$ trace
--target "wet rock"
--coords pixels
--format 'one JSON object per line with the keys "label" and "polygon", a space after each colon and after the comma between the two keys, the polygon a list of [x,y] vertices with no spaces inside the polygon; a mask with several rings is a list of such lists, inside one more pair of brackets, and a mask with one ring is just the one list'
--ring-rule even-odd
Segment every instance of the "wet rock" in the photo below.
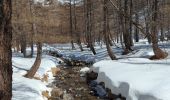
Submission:
{"label": "wet rock", "polygon": [[[73,99],[74,97],[74,100],[100,100],[96,98],[98,97],[89,94],[90,89],[89,89],[87,84],[86,83],[86,78],[84,77],[80,77],[80,69],[82,68],[81,66],[71,67],[64,68],[64,66],[59,68],[62,70],[60,72],[56,77],[57,82],[56,80],[55,86],[62,88],[62,89],[66,91],[65,92],[60,98],[61,99],[55,99],[56,97],[52,100],[64,100],[65,97],[65,100],[68,100],[72,98]],[[66,98],[68,97],[67,94],[71,95],[71,98]],[[64,80],[62,80],[62,77],[64,77]]]}
{"label": "wet rock", "polygon": [[60,68],[54,67],[52,69],[51,67],[51,72],[52,70],[53,77],[58,76],[56,75],[60,72]]}
{"label": "wet rock", "polygon": [[100,82],[99,85],[101,85],[105,90],[105,83],[104,82]]}
{"label": "wet rock", "polygon": [[98,73],[92,71],[86,74],[86,80],[88,84],[89,82],[97,79],[98,75]]}
{"label": "wet rock", "polygon": [[62,77],[61,76],[61,80],[64,80],[66,78]]}
{"label": "wet rock", "polygon": [[51,92],[51,96],[54,97],[61,97],[63,94],[63,90],[57,87],[53,88],[53,90]]}
{"label": "wet rock", "polygon": [[65,93],[64,92],[63,99],[64,100],[74,100],[73,96],[71,94]]}
{"label": "wet rock", "polygon": [[107,99],[111,100],[115,100],[121,97],[120,96],[120,95],[113,94],[111,91],[111,89],[106,88],[107,94]]}
{"label": "wet rock", "polygon": [[74,54],[69,54],[63,55],[62,59],[67,65],[72,66],[77,66],[92,65],[95,61],[95,56],[91,54],[82,54],[72,53]]}
{"label": "wet rock", "polygon": [[85,91],[87,90],[83,87],[79,87],[81,88],[78,88],[75,90],[80,91]]}
{"label": "wet rock", "polygon": [[49,91],[42,91],[42,95],[47,98],[50,98],[49,93]]}
{"label": "wet rock", "polygon": [[50,50],[49,49],[48,54],[55,57],[62,57],[63,55],[58,51],[54,50]]}
{"label": "wet rock", "polygon": [[98,85],[98,82],[95,80],[91,81],[90,80],[89,86],[90,88],[95,87]]}
{"label": "wet rock", "polygon": [[100,97],[101,98],[105,98],[107,94],[106,90],[100,85],[95,86],[97,87],[92,87],[92,91],[94,91],[94,95]]}

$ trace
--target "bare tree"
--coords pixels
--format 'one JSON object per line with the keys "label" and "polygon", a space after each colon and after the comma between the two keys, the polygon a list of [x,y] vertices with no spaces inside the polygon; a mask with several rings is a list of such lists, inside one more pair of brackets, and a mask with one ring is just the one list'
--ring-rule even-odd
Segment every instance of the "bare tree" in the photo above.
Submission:
{"label": "bare tree", "polygon": [[69,4],[70,8],[70,33],[72,38],[71,41],[72,49],[75,49],[73,38],[73,24],[72,11],[72,0],[70,0]]}
{"label": "bare tree", "polygon": [[37,56],[35,61],[33,65],[26,75],[24,76],[28,78],[33,78],[37,71],[39,67],[41,62],[42,50],[42,43],[41,42],[37,42]]}
{"label": "bare tree", "polygon": [[[29,78],[33,78],[39,68],[39,67],[41,63],[42,49],[42,40],[38,39],[37,41],[36,39],[37,47],[37,55],[34,63],[31,68],[25,76],[25,77]],[[32,0],[29,0],[29,8],[31,15],[31,21],[32,19],[31,24],[31,28],[32,34],[31,32],[31,37],[32,47],[31,45],[32,50],[30,51],[32,51],[31,56],[33,55],[33,40],[34,34],[37,35],[38,35],[36,23],[35,18],[34,20],[35,14],[35,7]]]}
{"label": "bare tree", "polygon": [[[80,50],[83,51],[84,51],[81,43],[81,34],[82,33],[78,32],[77,25],[77,21],[76,8],[76,0],[74,0],[74,12],[73,10],[74,14],[74,32],[76,35],[76,41],[79,46]],[[78,6],[78,5],[77,4],[77,6]]]}
{"label": "bare tree", "polygon": [[86,0],[86,32],[87,38],[86,39],[88,43],[88,48],[89,46],[94,55],[96,54],[96,53],[95,49],[93,45],[92,34],[92,1],[90,0]]}
{"label": "bare tree", "polygon": [[0,100],[11,100],[12,96],[12,59],[11,44],[12,36],[11,19],[12,9],[11,0],[1,0],[0,3]]}
{"label": "bare tree", "polygon": [[104,23],[103,21],[104,25],[103,23],[103,31],[104,37],[106,44],[107,51],[111,59],[114,60],[116,59],[116,57],[113,52],[109,42],[110,37],[109,39],[108,28],[108,24],[109,26],[108,22],[109,24],[107,16],[108,15],[108,11],[107,4],[108,0],[104,0],[103,11],[104,14],[103,19]]}
{"label": "bare tree", "polygon": [[158,13],[158,0],[153,0],[152,9],[153,14],[152,15],[152,24],[151,31],[152,43],[152,47],[155,55],[152,57],[150,58],[153,59],[162,59],[166,57],[167,57],[168,54],[164,52],[159,48],[158,41],[158,37],[157,33],[158,35],[157,27]]}

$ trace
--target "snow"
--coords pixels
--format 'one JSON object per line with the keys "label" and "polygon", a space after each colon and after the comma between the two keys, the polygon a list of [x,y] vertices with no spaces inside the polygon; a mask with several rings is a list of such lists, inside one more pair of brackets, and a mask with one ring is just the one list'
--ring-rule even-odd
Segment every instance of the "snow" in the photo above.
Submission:
{"label": "snow", "polygon": [[30,79],[24,77],[19,74],[14,73],[13,76],[13,84],[12,82],[13,86],[13,96],[12,100],[44,100],[44,99],[41,94],[42,90],[43,91],[49,90],[40,80]]}
{"label": "snow", "polygon": [[[160,60],[149,60],[148,58],[154,54],[152,48],[150,44],[148,44],[146,40],[140,40],[140,42],[135,44],[133,52],[126,55],[121,55],[123,49],[112,46],[113,51],[118,59],[118,60],[114,61],[110,60],[105,45],[102,45],[102,48],[96,44],[95,49],[97,54],[95,56],[96,62],[90,69],[95,71],[99,73],[97,81],[101,82],[105,82],[106,87],[110,88],[114,94],[120,94],[124,96],[129,100],[170,100],[170,77],[169,79],[170,73],[170,55],[166,59]],[[48,83],[41,82],[40,80],[30,79],[23,77],[26,73],[31,67],[35,60],[35,54],[33,58],[24,58],[19,54],[12,54],[14,55],[12,59],[13,63],[13,96],[12,100],[24,100],[22,99],[31,100],[44,100],[44,99],[41,93],[42,91],[49,90],[50,92],[50,88],[45,87]],[[44,54],[42,60],[40,67],[37,72],[36,75],[42,78],[44,74],[48,74],[51,80],[53,79],[52,74],[49,70],[57,65],[60,59],[49,56],[45,54],[49,50],[53,51],[57,51],[64,55],[75,54],[76,56],[89,54],[93,53],[88,49],[90,48],[85,48],[85,45],[83,45],[85,51],[81,52],[76,44],[76,50],[71,50],[71,44],[57,44],[51,45],[45,44],[43,48]],[[159,45],[162,49],[170,54],[170,47],[169,42],[163,42]],[[87,71],[89,71],[89,67],[85,67],[80,70],[80,75],[84,76]],[[120,44],[117,44],[120,48]]]}
{"label": "snow", "polygon": [[85,76],[86,73],[90,71],[90,68],[88,67],[84,67],[82,68],[81,68],[80,72],[80,76]]}
{"label": "snow", "polygon": [[[92,66],[90,70],[93,70],[99,73],[99,75],[97,81],[102,82],[100,81],[105,82],[106,87],[110,88],[114,94],[121,94],[127,98],[127,100],[170,100],[170,84],[169,86],[170,80],[170,66],[169,68],[170,62],[170,57],[169,55],[166,59],[160,60],[149,60],[148,58],[154,55],[151,44],[148,44],[147,40],[146,39],[144,40],[140,40],[140,42],[139,43],[135,43],[134,50],[133,52],[128,54],[129,55],[121,55],[121,54],[123,50],[114,46],[112,48],[113,51],[118,59],[118,60],[114,61],[110,60],[105,45],[102,45],[102,48],[96,43],[95,49],[97,54],[96,53],[95,58],[97,62]],[[85,54],[92,53],[87,49],[89,48],[85,48],[85,51],[82,52],[78,49],[74,50],[70,50],[71,46],[66,46],[62,45],[60,46],[56,46],[54,45],[55,48],[60,47],[57,49],[60,49],[63,54]],[[162,50],[167,51],[170,55],[170,47],[169,42],[161,42],[159,44]],[[86,74],[86,67],[81,69],[80,73],[84,73],[83,74],[81,74],[83,77],[85,72]],[[121,47],[121,45],[119,44],[115,44],[119,47]],[[85,47],[84,44],[83,47]]]}
{"label": "snow", "polygon": [[[25,70],[29,70],[32,66],[35,60],[35,58],[27,58],[17,57],[13,57],[12,60],[13,62],[13,66],[15,66],[15,68],[19,68]],[[56,64],[54,63],[55,62],[49,59],[54,59],[52,57],[48,56],[43,58],[42,57],[40,67],[37,72],[37,74],[38,74],[42,77],[44,74],[46,72],[52,68],[52,67],[56,67]],[[25,74],[24,72],[23,74]]]}
{"label": "snow", "polygon": [[169,65],[170,59],[166,60],[154,61],[149,60],[146,58],[130,58],[128,59],[121,59],[117,61],[105,60],[95,63],[93,68],[91,69],[99,73],[99,75],[97,81],[102,82],[100,81],[105,82],[106,87],[110,88],[111,89],[113,93],[118,94],[120,93],[128,99],[126,100],[170,100],[170,95],[169,97],[170,89],[170,84],[169,86],[170,79],[169,77],[170,73],[170,69]]}
{"label": "snow", "polygon": [[[47,98],[43,97],[42,94],[43,91],[51,91],[51,88],[47,87],[48,82],[43,82],[40,80],[25,78],[24,76],[27,72],[32,66],[35,60],[35,57],[31,58],[24,58],[19,55],[21,54],[13,54],[12,62],[13,66],[13,79],[12,86],[13,84],[12,91],[13,95],[12,100],[47,100]],[[40,77],[38,78],[43,78],[43,75],[48,74],[48,79],[50,83],[54,78],[51,71],[50,73],[50,71],[52,67],[56,67],[57,63],[57,59],[56,59],[52,57],[47,55],[43,55],[41,63],[39,68],[35,76]]]}

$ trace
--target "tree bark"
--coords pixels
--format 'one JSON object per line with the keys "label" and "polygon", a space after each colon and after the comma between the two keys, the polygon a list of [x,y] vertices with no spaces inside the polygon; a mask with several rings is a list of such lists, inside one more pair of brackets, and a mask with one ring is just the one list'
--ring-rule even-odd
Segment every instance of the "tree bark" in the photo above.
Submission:
{"label": "tree bark", "polygon": [[110,46],[109,41],[110,38],[109,37],[108,30],[107,32],[108,28],[108,24],[109,26],[107,18],[108,10],[106,4],[107,6],[107,0],[104,0],[103,12],[104,14],[103,18],[104,22],[103,27],[103,31],[104,37],[106,44],[107,51],[109,55],[112,60],[116,60],[116,57],[113,52]]}
{"label": "tree bark", "polygon": [[[135,27],[135,42],[139,42],[139,29]],[[137,25],[139,22],[139,17],[137,13],[135,14],[135,18]]]}
{"label": "tree bark", "polygon": [[80,37],[79,36],[77,40],[77,44],[78,44],[81,51],[85,51],[84,50],[81,43]]}
{"label": "tree bark", "polygon": [[83,48],[81,44],[81,38],[80,40],[81,36],[81,33],[77,32],[77,22],[76,9],[76,2],[75,1],[77,0],[74,0],[74,31],[76,34],[76,40],[79,47],[81,51],[84,51]]}
{"label": "tree bark", "polygon": [[133,25],[131,20],[133,19],[132,15],[133,17],[133,0],[130,0],[130,4],[128,5],[130,5],[129,9],[130,9],[129,13],[130,11],[129,24],[129,33],[130,37],[129,35],[130,39],[130,45],[133,46],[135,44],[133,44],[132,31],[133,31],[132,26]]}
{"label": "tree bark", "polygon": [[22,32],[20,41],[21,45],[21,53],[23,53],[23,55],[26,59],[27,56],[26,54],[27,54],[26,50],[27,44],[26,38],[26,34],[23,33]]}
{"label": "tree bark", "polygon": [[[33,39],[31,39],[30,48],[31,46],[31,51],[30,55],[27,56],[31,58],[32,58],[34,53],[34,48]],[[33,38],[32,36],[31,38]]]}
{"label": "tree bark", "polygon": [[[72,3],[71,5],[72,0],[70,0],[69,4],[70,8],[69,11],[70,9],[70,30],[71,38],[74,38],[73,37],[73,27],[72,14]],[[71,42],[72,50],[75,49],[74,43],[73,39],[71,39]]]}
{"label": "tree bark", "polygon": [[30,13],[32,21],[31,24],[31,28],[32,32],[30,37],[31,39],[30,38],[31,44],[30,42],[31,46],[31,52],[29,56],[30,57],[32,58],[34,53],[34,49],[33,45],[34,47],[34,42],[33,37],[34,39],[34,34],[37,34],[37,29],[35,24],[35,20],[34,15],[35,17],[35,12],[33,4],[33,1],[31,0],[29,0],[29,5]]}
{"label": "tree bark", "polygon": [[87,37],[88,47],[89,45],[90,49],[93,53],[95,56],[96,52],[95,49],[93,45],[92,37],[91,33],[92,35],[91,31],[92,33],[92,22],[91,24],[92,18],[91,19],[92,13],[91,15],[92,11],[92,6],[91,2],[92,4],[91,0],[87,0],[87,4],[86,9],[88,10],[86,10],[87,24],[87,32],[86,30]]}
{"label": "tree bark", "polygon": [[125,48],[122,54],[125,55],[132,51],[131,44],[132,40],[130,39],[132,39],[130,33],[129,32],[130,26],[129,28],[130,18],[125,16],[128,16],[129,15],[128,11],[129,12],[128,4],[128,0],[124,0],[124,13],[125,17],[124,18],[123,16],[124,23],[122,23],[123,25],[122,26],[123,32],[123,36],[125,47]]}
{"label": "tree bark", "polygon": [[41,62],[42,50],[42,44],[43,43],[39,42],[37,44],[37,56],[35,61],[33,65],[26,75],[24,76],[28,78],[33,78],[37,71],[39,67]]}
{"label": "tree bark", "polygon": [[12,59],[11,61],[12,57],[11,45],[12,35],[11,19],[12,9],[11,0],[0,0],[0,100],[11,100],[12,96]]}
{"label": "tree bark", "polygon": [[151,33],[152,41],[152,45],[154,54],[155,55],[150,58],[151,59],[162,59],[167,57],[168,55],[168,54],[164,52],[159,48],[158,41],[157,29],[157,25],[156,22],[157,24],[158,10],[158,0],[154,0],[153,2],[152,9],[153,13],[152,18],[153,25],[152,26]]}

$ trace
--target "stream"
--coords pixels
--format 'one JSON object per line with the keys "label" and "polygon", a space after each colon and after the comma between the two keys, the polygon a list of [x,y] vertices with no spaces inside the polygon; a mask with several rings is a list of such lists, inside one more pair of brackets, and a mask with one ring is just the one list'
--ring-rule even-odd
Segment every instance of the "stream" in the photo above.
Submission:
{"label": "stream", "polygon": [[56,75],[55,80],[53,84],[57,87],[58,91],[62,92],[64,92],[60,94],[62,95],[58,95],[58,93],[55,97],[54,94],[50,100],[103,100],[99,98],[90,94],[90,90],[86,82],[86,81],[85,77],[81,77],[79,72],[82,67],[78,66],[73,67],[61,65],[60,65],[56,67],[60,68],[60,72]]}

